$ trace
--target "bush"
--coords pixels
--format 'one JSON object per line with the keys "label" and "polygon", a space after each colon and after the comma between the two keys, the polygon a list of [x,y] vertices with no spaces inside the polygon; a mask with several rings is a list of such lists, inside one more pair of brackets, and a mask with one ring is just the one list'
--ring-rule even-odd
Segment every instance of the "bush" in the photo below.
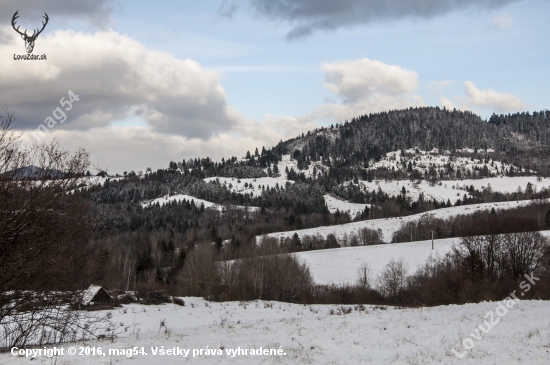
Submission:
{"label": "bush", "polygon": [[313,283],[309,268],[298,260],[293,254],[284,254],[284,249],[276,245],[263,245],[249,253],[248,257],[238,260],[227,262],[219,262],[217,266],[220,286],[217,294],[228,300],[273,300],[295,302],[306,295]]}
{"label": "bush", "polygon": [[183,295],[188,296],[207,296],[211,295],[212,291],[216,284],[218,279],[218,270],[214,261],[215,247],[210,244],[203,244],[190,251],[187,255],[183,269],[177,279],[180,285]]}
{"label": "bush", "polygon": [[163,290],[159,290],[155,291],[147,292],[142,298],[141,302],[142,304],[146,304],[157,305],[171,302],[170,298],[167,296]]}
{"label": "bush", "polygon": [[548,239],[537,232],[520,232],[498,235],[490,235],[467,237],[462,238],[459,243],[454,249],[461,259],[463,264],[463,268],[471,279],[484,279],[493,280],[506,278],[511,279],[518,279],[527,274],[544,269],[547,263],[550,244]]}
{"label": "bush", "polygon": [[185,306],[185,302],[182,298],[176,297],[172,297],[172,303],[180,306]]}
{"label": "bush", "polygon": [[381,229],[376,230],[367,228],[364,228],[360,230],[359,236],[359,240],[362,246],[363,245],[375,245],[382,244],[384,243]]}
{"label": "bush", "polygon": [[407,263],[403,259],[395,260],[393,258],[379,275],[377,279],[377,289],[383,296],[391,300],[396,300],[400,295],[405,286],[408,268]]}

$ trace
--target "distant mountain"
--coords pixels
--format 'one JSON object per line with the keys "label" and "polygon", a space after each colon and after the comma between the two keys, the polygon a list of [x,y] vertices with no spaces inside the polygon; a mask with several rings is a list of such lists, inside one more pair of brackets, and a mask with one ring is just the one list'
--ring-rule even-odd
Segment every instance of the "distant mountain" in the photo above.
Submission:
{"label": "distant mountain", "polygon": [[463,149],[470,149],[481,152],[493,150],[493,159],[525,166],[529,165],[550,170],[550,110],[531,113],[526,112],[504,115],[493,115],[487,122],[473,112],[442,109],[435,106],[391,111],[360,116],[335,126],[317,129],[299,137],[280,143],[268,152],[276,155],[291,154],[298,162],[298,167],[309,161],[322,161],[333,167],[366,167],[369,162],[380,160],[389,152],[415,148],[426,151],[437,149],[451,153]]}
{"label": "distant mountain", "polygon": [[13,179],[31,179],[54,178],[62,178],[66,175],[64,173],[58,170],[54,169],[45,169],[35,166],[26,166],[21,168],[7,172],[2,175],[9,176]]}
{"label": "distant mountain", "polygon": [[491,149],[500,152],[534,151],[550,154],[550,111],[545,111],[530,113],[519,113],[504,115],[494,115],[487,121],[482,120],[479,116],[471,112],[427,107],[391,111],[360,116],[335,127],[321,129],[295,139],[281,143],[274,149],[290,153],[297,149],[304,155],[317,159],[324,155],[339,159],[346,164],[358,164],[370,159],[378,160],[387,152],[417,147],[422,150],[440,149],[452,151],[465,148],[484,150]]}

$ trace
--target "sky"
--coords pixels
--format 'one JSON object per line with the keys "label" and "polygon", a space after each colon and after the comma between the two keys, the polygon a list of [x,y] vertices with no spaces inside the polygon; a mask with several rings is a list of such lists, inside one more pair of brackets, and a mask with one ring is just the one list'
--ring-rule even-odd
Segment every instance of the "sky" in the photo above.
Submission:
{"label": "sky", "polygon": [[[167,167],[170,161],[209,156],[216,160],[233,156],[241,157],[254,148],[269,147],[307,131],[370,113],[419,106],[435,106],[473,111],[486,120],[491,114],[543,110],[549,108],[550,62],[550,0],[210,0],[204,1],[80,0],[3,0],[0,6],[0,108],[16,114],[15,130],[21,131],[26,142],[47,142],[54,138],[66,150],[87,149],[99,168],[115,173]],[[46,55],[48,60],[14,60],[27,53],[24,41],[11,25],[12,15],[18,10],[16,25],[20,31],[40,29],[48,13],[48,23],[36,40],[33,55]],[[73,93],[72,108],[63,103],[69,99]]]}

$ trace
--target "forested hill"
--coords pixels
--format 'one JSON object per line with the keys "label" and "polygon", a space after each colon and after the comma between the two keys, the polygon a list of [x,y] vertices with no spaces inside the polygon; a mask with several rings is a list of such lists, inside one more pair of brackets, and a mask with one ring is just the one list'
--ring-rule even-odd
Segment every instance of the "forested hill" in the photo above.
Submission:
{"label": "forested hill", "polygon": [[[436,108],[412,108],[356,117],[348,122],[318,129],[279,144],[272,148],[258,147],[253,153],[247,152],[245,158],[230,157],[217,162],[206,157],[169,162],[168,168],[138,176],[133,171],[114,181],[107,180],[102,186],[87,190],[85,194],[108,218],[108,209],[102,208],[126,204],[125,213],[140,217],[119,219],[128,222],[119,226],[140,226],[147,221],[142,215],[141,203],[167,195],[184,194],[220,204],[250,205],[267,209],[290,209],[296,214],[325,213],[327,209],[323,195],[329,193],[354,203],[382,203],[391,197],[384,192],[360,190],[356,180],[428,180],[434,184],[439,180],[501,176],[529,175],[535,172],[540,176],[550,176],[550,112],[520,113],[502,116],[493,115],[487,122],[474,113]],[[222,182],[204,180],[213,177],[235,178],[234,184],[240,183],[239,179],[270,177],[281,179],[277,187],[265,187],[259,182],[251,181],[239,192]],[[401,152],[412,148],[429,151],[435,148],[450,151],[444,162],[431,161],[431,155],[424,157],[418,152]],[[399,162],[385,154],[393,151],[399,151]],[[262,186],[262,193],[253,195],[251,186]],[[400,202],[405,208],[411,211],[415,208],[408,203]],[[458,151],[467,147],[471,152]],[[101,223],[105,228],[114,224]],[[341,184],[350,180],[356,184]],[[485,149],[495,150],[485,154]]]}
{"label": "forested hill", "polygon": [[468,111],[449,110],[429,107],[391,111],[361,116],[334,127],[322,128],[297,138],[279,144],[272,150],[277,154],[293,153],[298,148],[302,157],[317,160],[330,156],[344,166],[357,165],[373,160],[378,160],[387,152],[417,147],[422,150],[431,150],[436,148],[453,152],[457,149],[467,148],[474,149],[493,149],[498,152],[513,153],[521,152],[550,153],[550,111],[501,115],[494,115],[486,122],[477,115]]}
{"label": "forested hill", "polygon": [[[114,177],[102,172],[100,178],[91,178],[88,188],[74,191],[74,196],[89,203],[90,235],[94,240],[90,255],[94,282],[113,287],[127,287],[129,281],[150,288],[154,285],[169,287],[192,264],[189,258],[197,245],[216,243],[213,257],[217,260],[247,257],[247,248],[256,247],[256,238],[265,234],[343,224],[351,221],[409,216],[440,208],[481,203],[548,199],[550,191],[544,187],[539,190],[530,183],[511,190],[494,190],[486,183],[478,190],[461,179],[537,176],[550,176],[548,124],[550,112],[491,117],[487,122],[471,112],[448,111],[437,108],[419,108],[361,116],[345,123],[312,131],[271,148],[259,146],[253,151],[242,151],[245,158],[232,156],[216,162],[206,156],[192,159],[187,156],[167,164],[167,168],[143,173],[130,171]],[[509,213],[510,221],[529,222],[531,231],[550,227],[549,205],[540,205],[537,211],[530,207],[521,212]],[[281,245],[278,239],[271,243],[291,251],[338,247],[337,238],[314,238],[316,243],[303,244],[297,233]],[[365,242],[383,242],[376,231],[364,231]],[[341,207],[361,207],[352,215],[339,208],[329,207],[331,201]],[[209,210],[200,200],[221,205]],[[408,240],[411,226],[403,228],[403,237]],[[458,230],[445,228],[445,232],[455,235]],[[435,147],[442,150],[440,155],[431,152]],[[513,224],[504,223],[497,226],[509,228]],[[422,188],[434,191],[432,197]],[[518,219],[530,213],[524,221]]]}

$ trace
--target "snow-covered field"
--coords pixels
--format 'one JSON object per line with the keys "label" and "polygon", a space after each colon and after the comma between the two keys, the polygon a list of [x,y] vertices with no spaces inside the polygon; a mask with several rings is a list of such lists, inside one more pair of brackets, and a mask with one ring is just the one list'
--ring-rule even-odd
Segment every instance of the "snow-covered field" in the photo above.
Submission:
{"label": "snow-covered field", "polygon": [[413,274],[417,268],[423,266],[429,257],[442,257],[451,250],[453,244],[459,241],[458,237],[448,239],[434,240],[434,250],[431,249],[431,240],[402,243],[340,248],[301,252],[295,254],[300,261],[307,263],[315,282],[319,284],[355,284],[357,277],[357,270],[364,263],[368,264],[374,279],[392,259],[403,259],[408,265],[408,275]]}
{"label": "snow-covered field", "polygon": [[[174,201],[178,201],[179,202],[185,200],[189,202],[193,201],[196,206],[200,207],[203,203],[205,208],[209,208],[214,209],[221,211],[224,209],[224,206],[188,195],[182,194],[178,194],[171,196],[167,196],[155,199],[149,202],[141,204],[143,208],[153,205],[158,204],[162,206],[167,203]],[[247,208],[251,211],[259,211],[259,207],[257,207],[232,206],[238,208],[243,209]]]}
{"label": "snow-covered field", "polygon": [[416,221],[425,216],[431,216],[438,218],[445,219],[462,214],[469,214],[480,211],[490,211],[493,207],[496,211],[505,209],[509,209],[521,206],[525,206],[536,203],[531,200],[525,200],[523,201],[515,201],[477,204],[438,209],[427,212],[409,216],[396,218],[375,219],[364,221],[359,221],[341,225],[331,226],[325,226],[307,229],[273,233],[266,235],[270,237],[281,238],[291,237],[296,232],[301,238],[305,235],[320,235],[325,237],[329,234],[334,234],[337,238],[352,234],[358,234],[361,229],[365,228],[382,230],[383,238],[384,242],[391,242],[392,234],[400,228],[401,223]]}
{"label": "snow-covered field", "polygon": [[[185,307],[170,304],[158,306],[128,305],[112,311],[112,320],[119,326],[116,340],[90,341],[59,345],[66,355],[55,358],[39,357],[32,359],[6,353],[0,354],[0,363],[5,365],[34,364],[52,365],[129,364],[285,364],[486,364],[550,364],[550,303],[543,301],[519,301],[502,317],[496,315],[498,303],[488,302],[473,304],[411,309],[371,306],[303,305],[260,301],[244,303],[232,302],[214,303],[198,298],[185,298]],[[281,350],[282,355],[230,355],[236,349],[268,349]],[[488,311],[493,311],[495,321],[500,319],[488,333],[477,336],[475,331],[479,325],[483,325]],[[78,355],[82,348],[100,348],[106,356]],[[154,348],[166,350],[179,349],[181,355],[153,355]],[[462,344],[468,337],[475,346],[460,359],[454,353],[463,354],[465,350]],[[115,355],[112,350],[134,350],[145,353],[127,357],[123,354]],[[67,355],[69,347],[75,347],[77,355]],[[222,354],[204,355],[206,349]],[[347,315],[341,308],[352,310]],[[186,358],[182,350],[190,350]],[[474,340],[471,333],[479,338]]]}
{"label": "snow-covered field", "polygon": [[[418,267],[422,267],[430,257],[443,257],[451,251],[453,244],[458,242],[461,238],[434,239],[434,250],[432,250],[432,240],[400,243],[330,249],[300,252],[295,254],[297,258],[308,265],[315,282],[319,284],[356,284],[358,267],[366,263],[371,270],[372,278],[376,278],[379,273],[383,271],[388,262],[393,259],[397,260],[401,259],[408,264],[408,275],[414,274]],[[542,231],[543,236],[550,237],[550,231]]]}

